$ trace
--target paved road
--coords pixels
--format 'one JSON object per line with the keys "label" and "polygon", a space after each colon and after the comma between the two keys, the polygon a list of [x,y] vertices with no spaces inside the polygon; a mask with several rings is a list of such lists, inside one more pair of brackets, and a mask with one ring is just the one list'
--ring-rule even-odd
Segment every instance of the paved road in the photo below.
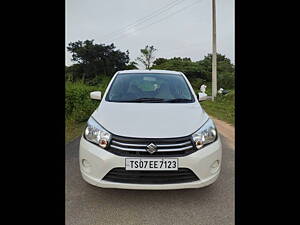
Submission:
{"label": "paved road", "polygon": [[229,142],[225,137],[221,135],[223,146],[223,161],[221,173],[217,181],[210,186],[200,189],[171,190],[167,191],[152,191],[134,190],[104,189],[95,187],[86,183],[81,177],[79,169],[78,154],[79,138],[66,145],[66,225],[119,225],[123,224],[130,225],[166,225],[170,224],[195,225],[229,225],[234,224],[234,151]]}

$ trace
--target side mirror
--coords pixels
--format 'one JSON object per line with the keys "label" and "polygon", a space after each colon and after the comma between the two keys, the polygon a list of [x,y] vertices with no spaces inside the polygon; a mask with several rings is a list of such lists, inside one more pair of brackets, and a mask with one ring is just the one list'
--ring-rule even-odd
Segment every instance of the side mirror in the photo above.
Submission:
{"label": "side mirror", "polygon": [[97,100],[101,100],[101,91],[95,91],[90,93],[90,98],[93,99]]}
{"label": "side mirror", "polygon": [[197,99],[201,102],[202,101],[204,101],[210,98],[207,96],[207,94],[200,92],[198,94],[199,98]]}

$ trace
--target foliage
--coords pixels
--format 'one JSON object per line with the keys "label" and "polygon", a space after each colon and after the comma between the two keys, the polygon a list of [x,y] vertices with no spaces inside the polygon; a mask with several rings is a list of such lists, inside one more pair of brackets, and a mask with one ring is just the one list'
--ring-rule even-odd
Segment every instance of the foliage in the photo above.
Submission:
{"label": "foliage", "polygon": [[68,81],[74,82],[78,81],[82,81],[82,77],[84,72],[83,69],[83,67],[79,64],[74,64],[68,67],[66,67],[65,72],[65,80]]}
{"label": "foliage", "polygon": [[129,65],[126,65],[125,70],[131,70],[138,69],[137,65],[139,64],[134,61],[132,61],[127,64]]}
{"label": "foliage", "polygon": [[[212,84],[209,84],[204,80],[200,78],[192,78],[194,79],[189,79],[190,82],[196,94],[200,91],[200,87],[202,84],[206,84],[204,85],[208,86]],[[207,94],[207,91],[206,92]]]}
{"label": "foliage", "polygon": [[[232,64],[231,63],[230,59],[226,58],[225,55],[217,54],[217,75],[227,73],[234,73],[234,68]],[[209,55],[205,56],[203,60],[201,60],[198,62],[201,68],[202,73],[205,75],[205,80],[210,81],[211,81],[212,75],[212,54],[207,54]]]}
{"label": "foliage", "polygon": [[108,83],[110,78],[108,77],[102,76],[101,83],[97,86],[89,86],[81,82],[71,83],[73,82],[66,82],[65,97],[65,118],[68,120],[74,120],[75,122],[79,122],[86,121],[99,104],[99,101],[94,100],[90,99],[90,92],[95,91],[101,91],[103,94]]}
{"label": "foliage", "polygon": [[97,75],[96,77],[92,79],[85,83],[88,85],[93,86],[97,86],[101,91],[106,89],[106,87],[111,79],[111,77],[103,75]]}
{"label": "foliage", "polygon": [[162,64],[168,61],[168,59],[162,58],[158,58],[154,60],[153,65],[153,66],[157,66]]}
{"label": "foliage", "polygon": [[218,75],[218,84],[217,84],[219,88],[221,87],[225,89],[234,89],[235,87],[235,82],[234,73],[227,72],[223,72],[219,74]]}
{"label": "foliage", "polygon": [[72,79],[70,79],[70,75],[66,77],[70,80],[78,80],[79,76],[84,83],[88,79],[94,79],[97,74],[103,74],[107,76],[112,76],[116,71],[125,69],[127,64],[129,61],[129,51],[123,52],[119,50],[115,50],[114,44],[109,45],[101,44],[95,44],[93,40],[87,40],[83,42],[81,41],[71,42],[69,43],[67,49],[72,55],[72,61],[77,62],[69,69],[68,73],[72,73]]}
{"label": "foliage", "polygon": [[201,72],[200,67],[196,62],[192,62],[190,58],[185,58],[175,57],[170,59],[165,59],[165,61],[164,63],[162,59],[158,60],[163,63],[154,65],[151,69],[171,70],[175,71],[179,71],[184,73],[188,78],[194,76],[194,77],[203,78],[203,76],[201,76]]}
{"label": "foliage", "polygon": [[204,110],[210,115],[219,119],[227,122],[233,125],[235,124],[234,118],[235,116],[235,92],[234,90],[230,90],[230,92],[224,96],[220,95],[216,97],[214,102],[210,100],[204,101],[200,103]]}
{"label": "foliage", "polygon": [[[192,83],[197,82],[198,88],[199,90],[201,83],[210,83],[211,79],[212,63],[211,64],[212,57],[210,53],[202,60],[194,62],[189,58],[184,58],[176,57],[169,59],[159,58],[156,63],[153,63],[152,69],[172,70],[176,71],[180,71],[184,73]],[[226,58],[225,55],[217,54],[217,67],[218,87],[221,87],[225,89],[230,89],[234,88],[234,66],[231,64],[230,59]]]}
{"label": "foliage", "polygon": [[144,49],[140,49],[141,53],[141,56],[136,59],[141,62],[145,67],[147,70],[151,68],[151,65],[154,59],[154,53],[157,49],[154,48],[154,46],[149,46],[147,45]]}
{"label": "foliage", "polygon": [[77,137],[83,132],[86,125],[86,121],[84,122],[77,122],[71,119],[67,119],[65,122],[65,143],[67,143],[71,141]]}

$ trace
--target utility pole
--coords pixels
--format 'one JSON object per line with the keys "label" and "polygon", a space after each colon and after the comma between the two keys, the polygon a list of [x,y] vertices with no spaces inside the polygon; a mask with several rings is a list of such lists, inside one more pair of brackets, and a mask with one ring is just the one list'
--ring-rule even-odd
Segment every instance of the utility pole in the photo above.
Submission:
{"label": "utility pole", "polygon": [[212,100],[213,102],[217,94],[217,61],[216,44],[216,7],[215,0],[212,0]]}

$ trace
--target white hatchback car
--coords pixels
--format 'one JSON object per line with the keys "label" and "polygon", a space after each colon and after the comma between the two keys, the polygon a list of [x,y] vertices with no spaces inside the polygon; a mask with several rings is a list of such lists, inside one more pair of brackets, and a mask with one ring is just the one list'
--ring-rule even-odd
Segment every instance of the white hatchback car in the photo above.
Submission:
{"label": "white hatchback car", "polygon": [[221,142],[214,123],[202,108],[199,103],[191,85],[184,74],[180,72],[159,70],[129,70],[116,72],[101,99],[101,92],[95,91],[90,94],[92,99],[101,100],[100,104],[90,117],[80,142],[80,168],[83,179],[90,184],[105,188],[144,189],[160,190],[167,189],[197,188],[206,186],[212,183],[218,178],[221,166],[222,150]]}

